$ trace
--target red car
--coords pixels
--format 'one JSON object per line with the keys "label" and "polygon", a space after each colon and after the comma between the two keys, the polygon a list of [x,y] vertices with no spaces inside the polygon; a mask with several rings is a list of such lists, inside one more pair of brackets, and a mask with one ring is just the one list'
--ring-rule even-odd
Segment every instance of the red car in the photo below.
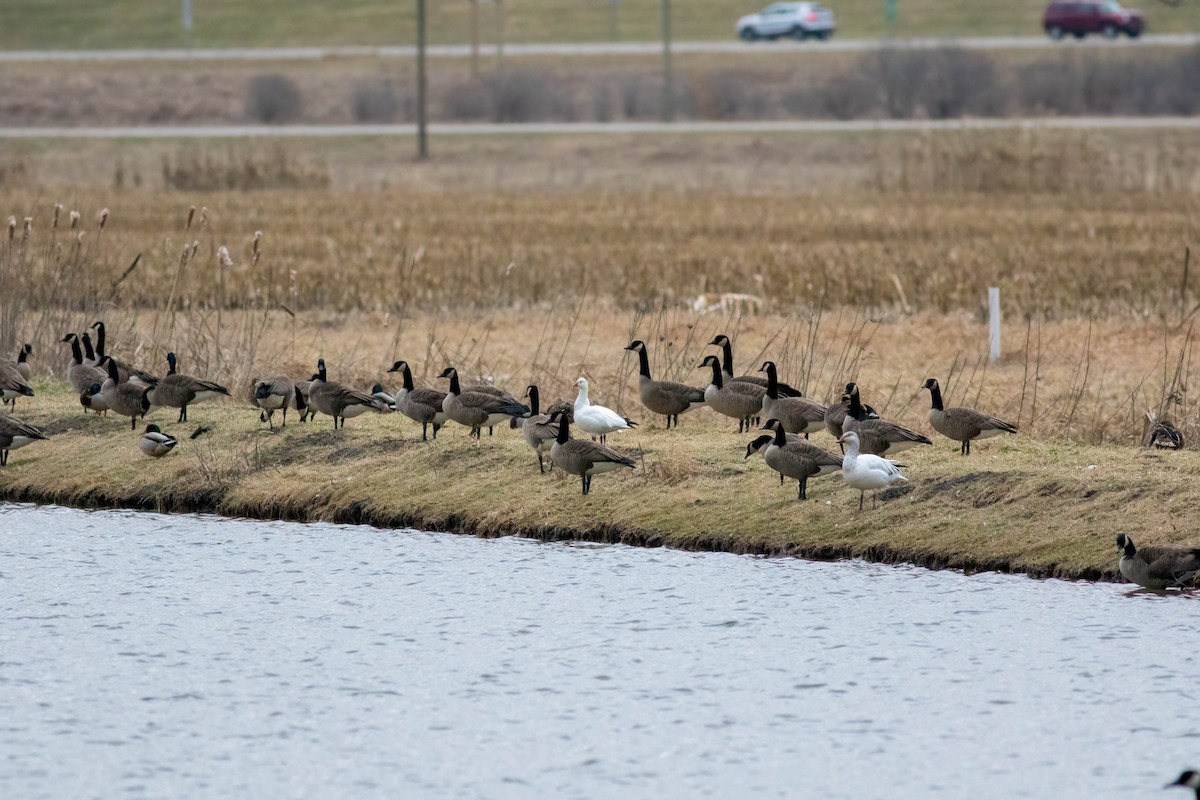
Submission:
{"label": "red car", "polygon": [[1068,34],[1081,38],[1090,33],[1098,33],[1111,40],[1122,33],[1136,39],[1145,29],[1145,19],[1141,12],[1135,9],[1125,9],[1115,0],[1093,0],[1089,2],[1074,0],[1056,0],[1047,7],[1043,19],[1043,28],[1052,39],[1057,40]]}

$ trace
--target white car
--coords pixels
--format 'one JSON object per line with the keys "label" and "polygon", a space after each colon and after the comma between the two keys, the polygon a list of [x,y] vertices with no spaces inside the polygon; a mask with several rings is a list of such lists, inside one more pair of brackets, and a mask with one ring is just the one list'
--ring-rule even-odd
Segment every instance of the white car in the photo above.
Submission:
{"label": "white car", "polygon": [[833,11],[815,2],[780,2],[771,4],[757,13],[741,17],[737,23],[737,34],[743,41],[754,41],[762,39],[772,40],[787,36],[797,40],[803,40],[811,37],[823,40],[831,38],[836,28]]}

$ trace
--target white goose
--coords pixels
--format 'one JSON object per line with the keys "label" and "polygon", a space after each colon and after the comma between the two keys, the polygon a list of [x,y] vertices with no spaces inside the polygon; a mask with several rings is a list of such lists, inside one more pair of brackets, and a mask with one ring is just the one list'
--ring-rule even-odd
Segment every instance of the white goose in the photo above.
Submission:
{"label": "white goose", "polygon": [[589,400],[589,385],[587,380],[581,377],[577,380],[578,394],[573,406],[574,422],[577,427],[591,435],[594,440],[598,435],[601,443],[605,443],[607,434],[636,427],[635,423],[607,407],[591,404]]}
{"label": "white goose", "polygon": [[[860,442],[857,432],[851,431],[843,434],[837,441],[845,446],[842,467],[843,480],[852,487],[860,490],[860,511],[863,507],[864,492],[869,490],[877,492],[898,482],[909,480],[899,471],[900,464],[872,454],[859,454]],[[875,505],[876,495],[873,493],[873,509]]]}

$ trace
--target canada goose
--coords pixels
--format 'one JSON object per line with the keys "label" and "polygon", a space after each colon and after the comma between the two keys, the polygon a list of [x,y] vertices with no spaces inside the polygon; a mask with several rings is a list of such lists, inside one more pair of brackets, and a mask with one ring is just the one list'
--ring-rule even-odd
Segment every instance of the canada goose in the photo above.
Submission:
{"label": "canada goose", "polygon": [[1145,448],[1182,450],[1185,446],[1185,440],[1183,434],[1168,420],[1160,420],[1151,409],[1146,415],[1149,422],[1149,427],[1141,445]]}
{"label": "canada goose", "polygon": [[[516,397],[509,392],[499,387],[484,383],[479,383],[468,386],[462,390],[465,393],[473,392],[487,394],[507,401],[513,403],[519,402]],[[518,427],[516,421],[518,417],[510,417],[510,427],[514,428]],[[494,426],[489,424],[488,428],[489,436],[493,435]]]}
{"label": "canada goose", "polygon": [[176,408],[180,409],[178,423],[186,422],[188,418],[187,410],[190,404],[200,402],[220,396],[230,396],[229,390],[215,383],[198,379],[191,376],[180,374],[176,371],[177,366],[176,357],[173,352],[169,352],[166,357],[169,367],[167,374],[153,388],[149,395],[150,405]]}
{"label": "canada goose", "polygon": [[[839,401],[828,406],[824,422],[827,431],[836,438],[841,436],[843,429],[843,424],[847,408]],[[851,382],[846,384],[844,392],[857,399],[859,395],[859,389],[855,383]],[[864,410],[868,418],[879,418],[878,414],[870,405],[864,405]]]}
{"label": "canada goose", "polygon": [[6,361],[0,363],[0,397],[4,404],[12,403],[15,411],[15,401],[17,397],[24,396],[33,397],[34,392],[20,372],[14,362]]}
{"label": "canada goose", "polygon": [[79,336],[74,333],[69,333],[60,341],[71,344],[72,358],[68,364],[66,372],[68,379],[75,391],[82,393],[88,391],[93,384],[104,382],[108,376],[105,369],[88,365],[85,361],[80,347]]}
{"label": "canada goose", "polygon": [[556,412],[558,427],[557,435],[551,450],[551,457],[554,463],[565,472],[581,476],[582,495],[586,495],[590,492],[592,477],[597,474],[613,471],[622,468],[633,468],[637,463],[631,458],[621,454],[599,443],[584,439],[570,439],[569,426],[565,413]]}
{"label": "canada goose", "polygon": [[302,423],[315,418],[317,409],[313,408],[309,400],[309,393],[312,381],[320,377],[316,374],[313,374],[310,379],[298,381],[295,384],[300,393],[301,398],[304,402],[304,408],[300,410],[300,420]]}
{"label": "canada goose", "polygon": [[1121,532],[1116,538],[1117,549],[1120,553],[1118,567],[1121,574],[1129,581],[1150,589],[1161,590],[1171,587],[1192,586],[1200,572],[1200,548],[1160,545],[1136,548],[1131,537]]}
{"label": "canada goose", "polygon": [[[539,471],[545,473],[543,454],[551,451],[558,435],[558,425],[552,420],[551,415],[540,413],[540,403],[539,390],[536,385],[528,385],[526,397],[529,399],[530,415],[522,420],[522,433],[526,442],[536,453],[539,465]],[[552,459],[551,470],[554,463]]]}
{"label": "canada goose", "polygon": [[1164,788],[1171,788],[1177,786],[1195,790],[1196,800],[1200,800],[1200,772],[1192,770],[1186,770],[1174,781],[1165,785]]}
{"label": "canada goose", "polygon": [[530,409],[523,404],[494,394],[481,391],[461,391],[457,370],[448,366],[438,377],[450,379],[450,386],[442,407],[448,418],[469,428],[471,437],[479,439],[481,427],[492,427],[513,417],[526,415]]}
{"label": "canada goose", "polygon": [[960,443],[960,451],[962,455],[969,455],[971,440],[989,438],[1005,433],[1017,433],[1016,426],[972,409],[960,407],[944,408],[940,387],[937,379],[929,378],[920,387],[930,391],[932,405],[929,416],[931,426],[944,436]]}
{"label": "canada goose", "polygon": [[873,454],[860,454],[859,434],[854,431],[847,431],[837,441],[845,447],[842,465],[843,480],[852,487],[860,490],[860,510],[862,510],[865,491],[874,490],[872,508],[875,507],[878,490],[885,488],[899,481],[909,480],[899,470],[902,465]]}
{"label": "canada goose", "polygon": [[89,333],[86,330],[80,337],[84,352],[84,358],[83,363],[92,366],[97,366],[100,359],[96,356]]}
{"label": "canada goose", "polygon": [[644,406],[653,413],[665,415],[667,419],[667,427],[669,430],[673,419],[677,429],[680,415],[705,404],[704,391],[681,383],[666,381],[656,381],[651,376],[648,356],[645,343],[636,339],[623,349],[638,353],[640,362],[639,395]]}
{"label": "canada goose", "polygon": [[[135,367],[118,359],[112,358],[117,366],[122,382],[133,379],[138,380],[147,385],[152,386],[158,383],[158,378],[152,374]],[[106,330],[105,325],[102,321],[98,321],[91,326],[97,331],[95,350],[97,365],[107,357],[105,350]]]}
{"label": "canada goose", "polygon": [[581,377],[577,381],[578,395],[573,405],[574,421],[578,427],[593,437],[599,436],[600,443],[605,443],[607,434],[633,428],[638,424],[606,407],[590,403],[588,381]]}
{"label": "canada goose", "polygon": [[300,390],[292,380],[285,376],[277,376],[268,380],[257,381],[254,385],[253,397],[255,406],[260,408],[260,421],[266,421],[273,430],[273,413],[282,408],[283,416],[282,426],[286,426],[286,416],[289,408],[294,408],[302,412],[306,409],[307,404]]}
{"label": "canada goose", "polygon": [[366,410],[377,410],[376,400],[370,395],[353,389],[340,383],[328,381],[325,360],[321,357],[318,361],[318,369],[309,386],[308,405],[310,411],[317,411],[333,417],[336,431],[339,427],[344,427],[345,417],[356,415]]}
{"label": "canada goose", "polygon": [[[722,334],[715,337],[708,345],[713,346],[721,346],[723,351],[722,376],[726,383],[737,381],[751,383],[766,388],[768,380],[760,376],[750,375],[735,376],[733,372],[733,362],[731,341],[727,335]],[[784,383],[778,382],[778,394],[782,397],[803,397],[802,392]]]}
{"label": "canada goose", "polygon": [[716,356],[708,355],[697,368],[711,368],[712,374],[711,382],[705,390],[704,397],[706,404],[718,413],[737,419],[739,423],[738,434],[750,429],[750,418],[761,414],[766,388],[751,383],[741,382],[724,383],[719,361]]}
{"label": "canada goose", "polygon": [[149,398],[151,387],[130,381],[121,382],[118,366],[111,357],[105,357],[102,362],[109,375],[102,385],[100,396],[109,409],[118,414],[131,417],[131,431],[136,429],[136,421],[139,416],[143,417],[149,411],[151,404]]}
{"label": "canada goose", "polygon": [[145,455],[156,458],[164,456],[171,452],[178,443],[175,438],[167,434],[162,433],[158,425],[150,424],[146,428],[139,440],[138,446]]}
{"label": "canada goose", "polygon": [[384,413],[393,413],[397,411],[397,402],[395,397],[385,391],[380,383],[375,383],[371,390],[371,396],[375,399],[378,409]]}
{"label": "canada goose", "polygon": [[15,364],[18,371],[25,380],[29,381],[31,377],[31,368],[27,360],[28,356],[32,354],[32,346],[28,343],[24,343],[20,349]]}
{"label": "canada goose", "polygon": [[868,417],[865,409],[855,395],[842,394],[842,404],[846,410],[843,422],[843,431],[857,431],[859,435],[859,444],[862,453],[881,455],[887,453],[896,453],[918,445],[932,445],[932,440],[922,434],[885,420]]}
{"label": "canada goose", "polygon": [[824,421],[827,411],[826,407],[801,396],[785,397],[780,395],[776,366],[773,361],[765,361],[761,370],[767,374],[766,393],[763,400],[762,412],[766,417],[775,419],[781,422],[786,432],[803,434],[807,438],[810,433],[814,433],[824,429]]}
{"label": "canada goose", "polygon": [[422,441],[426,441],[428,428],[432,423],[434,440],[447,419],[446,413],[441,409],[447,393],[431,388],[414,388],[411,370],[406,361],[400,360],[395,362],[388,372],[400,372],[402,376],[402,387],[396,394],[397,409],[411,419],[422,424]]}
{"label": "canada goose", "polygon": [[786,432],[781,422],[776,419],[769,419],[761,428],[775,432],[773,438],[762,451],[764,459],[768,466],[779,473],[781,477],[786,476],[798,480],[798,501],[807,499],[807,480],[811,477],[818,477],[831,474],[840,470],[843,465],[843,458],[805,441],[788,441]]}
{"label": "canada goose", "polygon": [[107,416],[108,408],[107,404],[101,394],[101,383],[95,383],[90,387],[81,392],[79,396],[80,405],[85,409],[85,415],[88,410],[94,411],[98,416],[101,415]]}
{"label": "canada goose", "polygon": [[3,415],[0,419],[0,466],[7,465],[10,451],[20,448],[39,440],[44,440],[48,438],[40,429],[25,423],[11,416]]}

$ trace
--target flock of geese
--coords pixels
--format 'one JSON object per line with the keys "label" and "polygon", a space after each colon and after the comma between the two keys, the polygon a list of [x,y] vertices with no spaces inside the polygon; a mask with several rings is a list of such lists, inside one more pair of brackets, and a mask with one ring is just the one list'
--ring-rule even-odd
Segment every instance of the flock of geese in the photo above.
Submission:
{"label": "flock of geese", "polygon": [[[681,416],[703,405],[738,422],[738,432],[766,431],[747,444],[744,458],[759,454],[781,481],[796,480],[798,501],[807,499],[807,481],[836,473],[859,494],[859,510],[870,491],[874,508],[879,491],[908,480],[894,456],[907,449],[934,444],[927,436],[885,419],[862,401],[858,385],[847,383],[838,403],[828,407],[803,396],[802,392],[781,381],[774,361],[764,361],[758,375],[734,375],[731,339],[721,334],[708,344],[721,348],[721,356],[707,355],[697,367],[711,375],[705,388],[653,378],[646,342],[635,340],[624,349],[638,355],[640,401],[647,411],[665,417],[666,429],[679,426]],[[307,381],[284,376],[254,381],[249,399],[272,430],[277,411],[285,425],[291,409],[304,421],[319,413],[333,418],[335,431],[359,414],[399,412],[421,425],[423,442],[449,422],[465,426],[476,441],[502,423],[521,430],[543,473],[548,465],[580,478],[582,495],[590,494],[594,475],[636,467],[635,459],[608,446],[607,436],[636,428],[638,423],[611,409],[591,402],[588,380],[579,377],[574,404],[559,403],[543,412],[537,385],[529,385],[522,400],[488,383],[463,386],[456,368],[447,367],[438,377],[449,382],[445,390],[415,386],[410,365],[399,359],[387,371],[399,375],[400,388],[392,395],[379,384],[364,392],[329,379],[324,359],[318,359],[317,370]],[[178,423],[187,422],[189,405],[232,394],[221,385],[177,372],[176,354],[167,354],[168,372],[160,378],[106,353],[104,323],[96,322],[88,332],[63,336],[72,353],[65,372],[85,411],[129,417],[132,432],[154,407],[178,409]],[[1126,578],[1150,589],[1191,584],[1200,572],[1200,549],[1173,547],[1135,548],[1130,536],[1118,536],[1119,569]],[[959,444],[961,455],[970,455],[972,441],[1018,432],[1015,425],[968,407],[945,408],[938,380],[930,377],[919,387],[930,392],[929,422],[934,431]],[[31,346],[23,345],[15,361],[0,361],[0,397],[11,413],[19,398],[34,396],[29,384]],[[7,464],[9,452],[46,438],[45,433],[10,414],[0,415],[0,466]],[[173,451],[179,442],[152,423],[140,435],[138,446],[147,456],[162,457]],[[842,451],[835,453],[809,440],[822,430],[833,437]],[[572,437],[572,425],[590,437]],[[202,426],[192,434],[192,439],[209,430]]]}

